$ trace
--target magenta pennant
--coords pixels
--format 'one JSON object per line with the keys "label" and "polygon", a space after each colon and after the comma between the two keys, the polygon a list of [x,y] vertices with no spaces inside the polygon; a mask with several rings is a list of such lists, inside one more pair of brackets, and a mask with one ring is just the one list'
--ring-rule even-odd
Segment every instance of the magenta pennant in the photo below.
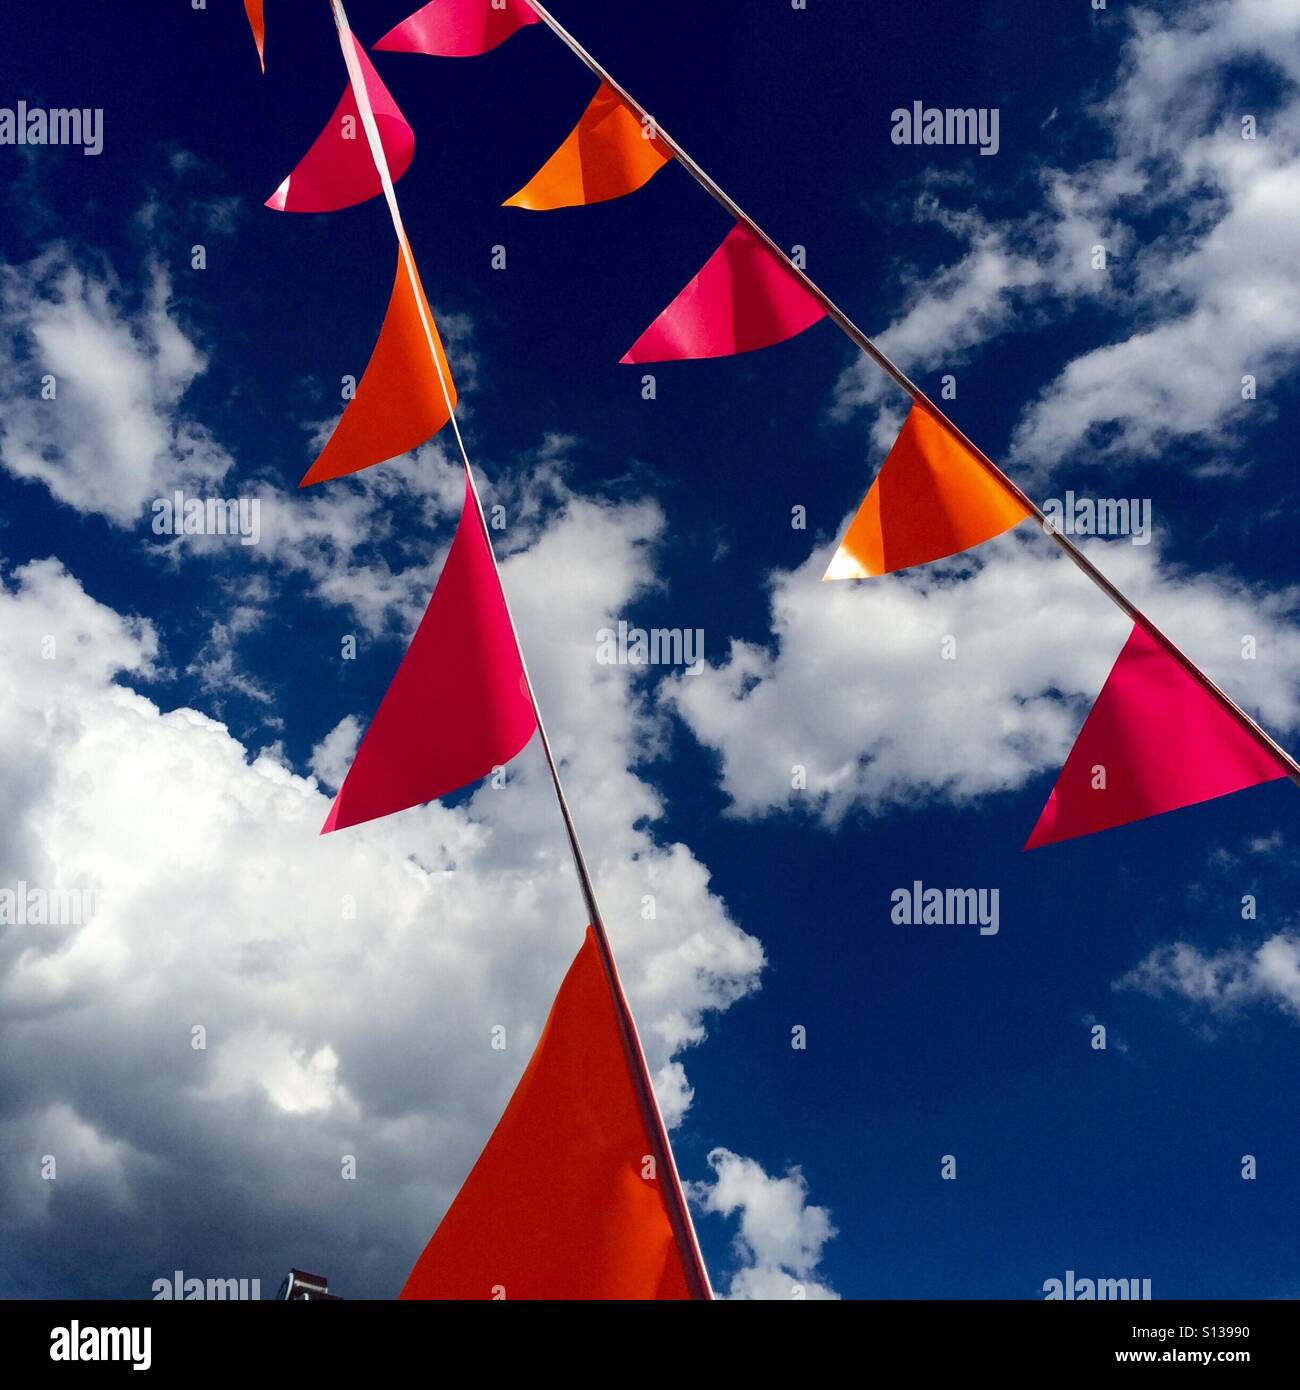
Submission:
{"label": "magenta pennant", "polygon": [[[382,193],[382,184],[364,131],[354,92],[349,84],[332,117],[294,170],[267,201],[265,206],[284,212],[316,213],[333,211],[356,205]],[[360,45],[353,36],[352,40],[393,181],[397,182],[412,162],[415,140],[413,131]]]}
{"label": "magenta pennant", "polygon": [[520,752],[537,727],[515,636],[482,520],[467,477],[463,513],[443,570],[423,618],[364,738],[322,829],[322,834],[401,811],[450,793],[482,777]]}
{"label": "magenta pennant", "polygon": [[1283,763],[1206,689],[1139,620],[1090,711],[1025,848],[1033,848],[1100,831],[1232,793],[1289,775]]}
{"label": "magenta pennant", "polygon": [[375,50],[425,54],[448,57],[474,57],[492,50],[522,27],[542,22],[536,12],[523,0],[432,0],[391,30],[374,45]]}
{"label": "magenta pennant", "polygon": [[790,266],[759,240],[743,223],[737,223],[717,251],[620,360],[624,363],[646,363],[670,360],[715,358],[764,348],[795,336],[825,317],[826,309],[795,275]]}

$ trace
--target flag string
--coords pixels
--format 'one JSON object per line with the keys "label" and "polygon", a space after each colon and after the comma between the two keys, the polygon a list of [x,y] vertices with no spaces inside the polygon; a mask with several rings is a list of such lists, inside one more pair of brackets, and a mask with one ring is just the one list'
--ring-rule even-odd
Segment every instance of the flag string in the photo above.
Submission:
{"label": "flag string", "polygon": [[656,1174],[664,1176],[665,1203],[693,1297],[710,1300],[713,1294],[636,1024],[621,981],[611,943],[596,900],[595,891],[563,785],[501,575],[476,480],[459,425],[448,381],[442,366],[389,169],[342,0],[329,0],[348,74],[417,305],[431,357],[492,561],[513,635],[551,781],[559,807],[588,919],[594,932],[606,978],[615,1002],[621,1038],[648,1135],[659,1152],[654,1155]]}
{"label": "flag string", "polygon": [[656,118],[624,88],[552,14],[539,0],[528,0],[530,7],[584,65],[635,110],[691,176],[728,214],[747,228],[787,268],[818,301],[839,329],[904,391],[916,405],[925,410],[964,447],[987,472],[1023,506],[1071,561],[1125,614],[1151,634],[1233,717],[1285,767],[1291,781],[1300,786],[1300,764],[1160,629],[1066,535],[1050,522],[1043,511],[988,455],[984,453],[830,297],[716,181],[665,131]]}

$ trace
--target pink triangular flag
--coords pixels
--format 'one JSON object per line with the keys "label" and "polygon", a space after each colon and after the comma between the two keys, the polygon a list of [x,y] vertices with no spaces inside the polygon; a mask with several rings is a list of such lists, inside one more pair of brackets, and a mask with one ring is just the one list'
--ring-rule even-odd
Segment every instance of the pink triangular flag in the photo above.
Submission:
{"label": "pink triangular flag", "polygon": [[[356,205],[382,193],[382,186],[350,83],[332,117],[294,170],[267,201],[266,206],[278,211],[310,213],[333,211]],[[409,167],[413,156],[415,140],[412,130],[355,36],[351,37],[392,177],[395,183]]]}
{"label": "pink triangular flag", "polygon": [[321,831],[325,833],[404,810],[451,793],[506,763],[522,749],[536,729],[536,717],[526,684],[520,655],[483,522],[467,479],[462,516],[440,578],[412,641],[363,739]]}
{"label": "pink triangular flag", "polygon": [[432,0],[391,30],[373,46],[376,50],[426,54],[434,56],[459,57],[479,56],[501,44],[521,27],[541,22],[540,17],[524,0]]}
{"label": "pink triangular flag", "polygon": [[1289,775],[1287,768],[1138,621],[1084,723],[1025,849],[1032,848],[1100,831],[1208,800]]}
{"label": "pink triangular flag", "polygon": [[743,223],[737,223],[711,258],[620,360],[625,364],[726,356],[771,346],[804,331],[825,316],[826,309],[795,275],[789,265],[762,243]]}

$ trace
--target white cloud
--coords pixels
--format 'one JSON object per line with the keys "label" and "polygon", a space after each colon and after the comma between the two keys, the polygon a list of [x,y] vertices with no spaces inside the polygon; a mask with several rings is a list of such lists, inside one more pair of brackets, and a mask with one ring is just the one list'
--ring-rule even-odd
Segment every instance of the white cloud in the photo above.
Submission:
{"label": "white cloud", "polygon": [[[738,815],[755,816],[787,809],[811,813],[834,825],[854,806],[875,812],[932,798],[960,802],[1021,786],[1032,777],[1059,767],[1131,626],[1044,537],[1025,527],[954,560],[873,581],[822,584],[827,552],[817,549],[798,570],[777,572],[771,580],[772,646],[733,640],[725,660],[665,685],[663,698],[720,758],[722,785]],[[1259,591],[1222,574],[1192,575],[1160,561],[1159,539],[1145,547],[1093,542],[1083,547],[1146,613],[1232,694],[1278,733],[1300,727],[1300,636],[1293,624],[1297,593]],[[1259,656],[1242,660],[1242,636],[1255,635]],[[791,788],[797,766],[807,770],[807,790]],[[943,659],[943,638],[955,637],[955,660]]]}
{"label": "white cloud", "polygon": [[724,1295],[729,1299],[757,1300],[792,1299],[826,1300],[840,1297],[817,1273],[825,1244],[837,1234],[827,1209],[807,1203],[808,1185],[799,1167],[793,1167],[782,1177],[771,1176],[757,1162],[718,1147],[707,1155],[715,1180],[691,1185],[691,1198],[705,1212],[740,1218],[734,1246],[739,1262]]}
{"label": "white cloud", "polygon": [[1156,997],[1170,995],[1204,1006],[1214,1014],[1226,1014],[1255,1003],[1271,1003],[1300,1022],[1300,935],[1282,931],[1253,948],[1238,946],[1207,954],[1192,945],[1179,942],[1157,948],[1113,986],[1117,989],[1136,989]]}
{"label": "white cloud", "polygon": [[[1279,121],[1267,140],[1245,142],[1229,128],[1193,143],[1197,173],[1226,205],[1213,226],[1146,254],[1137,264],[1137,292],[1146,303],[1167,306],[1159,322],[1073,360],[1021,418],[1011,454],[1044,470],[1088,443],[1093,464],[1120,453],[1155,458],[1176,438],[1192,437],[1215,449],[1230,443],[1230,430],[1266,409],[1270,389],[1292,365],[1300,345],[1300,233],[1292,212],[1300,198],[1300,99],[1292,113]],[[1259,401],[1242,400],[1243,377],[1256,377]],[[1194,153],[1183,155],[1189,172]]]}
{"label": "white cloud", "polygon": [[[25,266],[0,266],[0,328],[7,360],[0,379],[4,423],[0,441],[0,465],[18,477],[40,482],[59,500],[81,512],[98,513],[122,528],[138,522],[151,500],[176,486],[199,489],[223,479],[233,462],[205,428],[182,412],[182,396],[207,363],[170,312],[170,283],[164,268],[154,263],[140,304],[132,304],[111,269],[79,267],[67,247],[55,244]],[[55,399],[42,399],[43,377],[54,377]]]}
{"label": "white cloud", "polygon": [[[909,276],[906,288],[906,308],[894,322],[874,337],[878,346],[907,372],[953,369],[969,356],[970,350],[1009,328],[1017,311],[1044,282],[1047,271],[1040,261],[1013,251],[1005,233],[974,212],[956,213],[944,208],[933,191],[927,189],[916,201],[912,211],[917,220],[935,222],[968,248],[959,260],[925,277]],[[862,408],[875,407],[896,390],[889,378],[865,355],[858,355],[842,373],[836,385],[832,416],[843,421]]]}
{"label": "white cloud", "polygon": [[343,717],[335,727],[312,749],[309,760],[309,767],[312,773],[323,786],[335,791],[340,787],[357,749],[362,731],[361,720],[350,714]]}
{"label": "white cloud", "polygon": [[[219,714],[229,693],[237,693],[258,704],[270,706],[273,694],[265,685],[239,667],[236,648],[240,637],[259,628],[263,620],[263,609],[242,603],[232,608],[223,619],[213,622],[207,639],[186,669],[186,675],[196,677],[200,691],[213,697],[214,707]],[[269,720],[278,726],[282,721],[272,714]]]}
{"label": "white cloud", "polygon": [[[1008,461],[1041,480],[1067,460],[1084,467],[1139,458],[1188,462],[1171,444],[1191,442],[1201,470],[1225,469],[1222,455],[1249,423],[1267,418],[1270,388],[1300,357],[1300,228],[1292,213],[1300,197],[1300,12],[1291,0],[1203,0],[1162,16],[1136,8],[1114,85],[1091,109],[1106,156],[1073,169],[1040,168],[1041,203],[1031,213],[1003,221],[950,205],[977,187],[968,180],[932,177],[914,205],[913,216],[949,230],[962,249],[956,261],[924,275],[908,270],[904,308],[877,339],[907,370],[951,370],[980,346],[1008,332],[1067,318],[1084,302],[1104,302],[1120,333],[1070,361],[1023,411],[1008,451]],[[837,386],[833,411],[839,417],[880,404],[892,388],[864,357],[849,365]],[[1251,65],[1263,92],[1271,74],[1276,92],[1243,105],[1238,79],[1243,64]],[[1242,378],[1257,377],[1258,401],[1242,400]],[[1244,115],[1257,119],[1257,139],[1242,139]],[[1107,269],[1092,268],[1093,247],[1106,248]]]}

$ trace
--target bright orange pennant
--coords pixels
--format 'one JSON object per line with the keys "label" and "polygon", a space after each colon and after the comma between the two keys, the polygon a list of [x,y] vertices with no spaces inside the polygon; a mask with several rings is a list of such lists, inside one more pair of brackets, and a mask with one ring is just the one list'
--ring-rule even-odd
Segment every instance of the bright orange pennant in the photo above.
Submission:
{"label": "bright orange pennant", "polygon": [[265,31],[263,8],[263,0],[244,0],[246,14],[256,45],[262,72],[265,73],[265,62],[264,53]]}
{"label": "bright orange pennant", "polygon": [[674,156],[657,136],[649,138],[638,114],[604,81],[572,132],[527,185],[503,204],[533,210],[546,210],[604,202],[634,192],[648,182]]}
{"label": "bright orange pennant", "polygon": [[450,419],[447,401],[431,358],[424,323],[428,323],[453,408],[457,397],[444,349],[417,272],[413,283],[400,247],[395,283],[377,343],[355,393],[318,458],[300,482],[301,487],[353,473],[410,451],[434,436]]}
{"label": "bright orange pennant", "polygon": [[404,1299],[482,1300],[682,1300],[690,1297],[686,1273],[676,1245],[662,1187],[667,1175],[643,1176],[653,1149],[634,1089],[610,984],[591,928],[564,980],[531,1060],[490,1140],[409,1276],[400,1296]]}
{"label": "bright orange pennant", "polygon": [[1031,511],[993,477],[966,447],[927,410],[914,404],[905,424],[828,567],[823,580],[854,579],[877,576],[953,555],[997,536],[1031,515]]}

